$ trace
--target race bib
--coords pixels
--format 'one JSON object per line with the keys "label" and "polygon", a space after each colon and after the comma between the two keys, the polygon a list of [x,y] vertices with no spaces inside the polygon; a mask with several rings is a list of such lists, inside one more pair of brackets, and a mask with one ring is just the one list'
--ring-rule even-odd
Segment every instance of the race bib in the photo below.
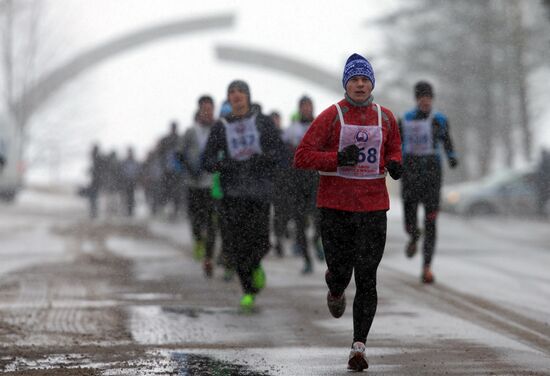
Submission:
{"label": "race bib", "polygon": [[354,144],[359,147],[360,152],[358,165],[352,166],[344,166],[338,167],[337,172],[339,176],[360,179],[367,179],[374,176],[379,177],[380,173],[380,149],[382,142],[382,133],[381,128],[375,125],[371,126],[343,125],[341,127],[339,151],[350,145]]}
{"label": "race bib", "polygon": [[405,154],[421,156],[434,154],[433,139],[433,129],[432,125],[433,117],[429,116],[426,120],[413,120],[405,121],[404,124],[403,129],[405,144],[404,152]]}
{"label": "race bib", "polygon": [[253,155],[262,153],[259,134],[256,125],[256,116],[252,116],[252,117],[235,121],[230,123],[224,121],[229,156],[233,159],[239,161],[247,160]]}

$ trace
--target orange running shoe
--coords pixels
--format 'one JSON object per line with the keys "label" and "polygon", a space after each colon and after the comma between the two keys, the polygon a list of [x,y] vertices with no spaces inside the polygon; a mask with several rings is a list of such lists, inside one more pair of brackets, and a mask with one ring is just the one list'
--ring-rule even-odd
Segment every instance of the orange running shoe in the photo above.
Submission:
{"label": "orange running shoe", "polygon": [[434,277],[432,272],[430,266],[425,266],[422,273],[421,280],[424,284],[430,284],[434,283]]}

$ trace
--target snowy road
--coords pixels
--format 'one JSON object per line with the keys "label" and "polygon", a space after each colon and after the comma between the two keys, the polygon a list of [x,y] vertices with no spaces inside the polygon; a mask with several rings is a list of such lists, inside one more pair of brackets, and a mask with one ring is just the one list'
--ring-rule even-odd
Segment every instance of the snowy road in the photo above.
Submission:
{"label": "snowy road", "polygon": [[[345,315],[339,321],[331,318],[325,306],[324,264],[317,262],[314,276],[300,276],[301,260],[289,255],[281,260],[269,254],[266,261],[268,287],[258,298],[258,311],[252,314],[243,314],[236,308],[240,293],[236,281],[225,283],[218,269],[213,280],[205,280],[199,265],[191,259],[189,235],[185,222],[171,223],[161,220],[115,220],[90,222],[86,219],[84,202],[70,196],[40,192],[25,192],[15,206],[0,206],[0,371],[10,375],[344,375],[352,325],[350,304]],[[370,363],[368,375],[550,375],[550,222],[492,218],[464,219],[443,214],[440,219],[439,244],[434,266],[437,283],[432,287],[419,284],[420,258],[406,259],[403,253],[405,242],[397,199],[389,214],[388,245],[379,273],[379,307],[367,345]]]}

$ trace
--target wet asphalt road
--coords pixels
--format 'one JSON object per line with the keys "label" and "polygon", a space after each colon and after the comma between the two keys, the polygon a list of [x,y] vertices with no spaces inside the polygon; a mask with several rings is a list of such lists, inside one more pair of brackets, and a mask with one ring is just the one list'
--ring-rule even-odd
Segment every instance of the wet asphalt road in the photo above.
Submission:
{"label": "wet asphalt road", "polygon": [[[283,260],[269,254],[265,263],[268,280],[267,289],[257,298],[257,310],[246,314],[237,309],[240,292],[237,281],[225,282],[219,267],[213,279],[205,279],[199,264],[192,259],[187,223],[182,221],[110,218],[92,222],[86,219],[84,203],[68,196],[27,191],[16,206],[2,206],[0,218],[0,371],[9,375],[347,375],[346,363],[351,337],[351,300],[353,285],[348,289],[348,311],[339,321],[331,318],[325,307],[324,263],[318,261],[313,275],[301,276],[301,260],[291,255],[291,243]],[[441,215],[438,247],[435,264],[437,282],[433,287],[419,284],[420,256],[408,261],[403,254],[405,241],[398,207],[390,212],[387,248],[379,273],[379,307],[368,341],[369,375],[550,375],[550,222],[515,219],[465,219]]]}

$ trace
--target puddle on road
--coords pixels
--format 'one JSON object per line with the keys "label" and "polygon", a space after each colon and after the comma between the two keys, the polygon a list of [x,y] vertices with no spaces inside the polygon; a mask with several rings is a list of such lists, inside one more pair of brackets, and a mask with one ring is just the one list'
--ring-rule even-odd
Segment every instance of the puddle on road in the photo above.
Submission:
{"label": "puddle on road", "polygon": [[64,369],[66,375],[89,375],[97,373],[106,376],[147,376],[151,375],[204,376],[269,376],[268,371],[255,371],[244,365],[218,360],[202,354],[166,351],[156,352],[147,352],[149,356],[139,359],[109,362],[110,361],[94,362],[84,355],[72,354],[51,356],[38,359],[31,359],[20,357],[13,359],[9,363],[8,359],[1,359],[7,363],[2,372],[20,372],[25,371],[29,373],[40,370],[46,374],[48,370]]}
{"label": "puddle on road", "polygon": [[206,356],[194,354],[178,353],[172,353],[172,359],[178,364],[177,375],[180,376],[268,376],[268,372],[263,372],[253,371],[244,366],[216,360]]}
{"label": "puddle on road", "polygon": [[232,308],[210,308],[196,307],[174,306],[164,306],[160,308],[164,312],[184,315],[191,318],[197,318],[203,314],[209,315],[224,314],[239,314],[239,310]]}

